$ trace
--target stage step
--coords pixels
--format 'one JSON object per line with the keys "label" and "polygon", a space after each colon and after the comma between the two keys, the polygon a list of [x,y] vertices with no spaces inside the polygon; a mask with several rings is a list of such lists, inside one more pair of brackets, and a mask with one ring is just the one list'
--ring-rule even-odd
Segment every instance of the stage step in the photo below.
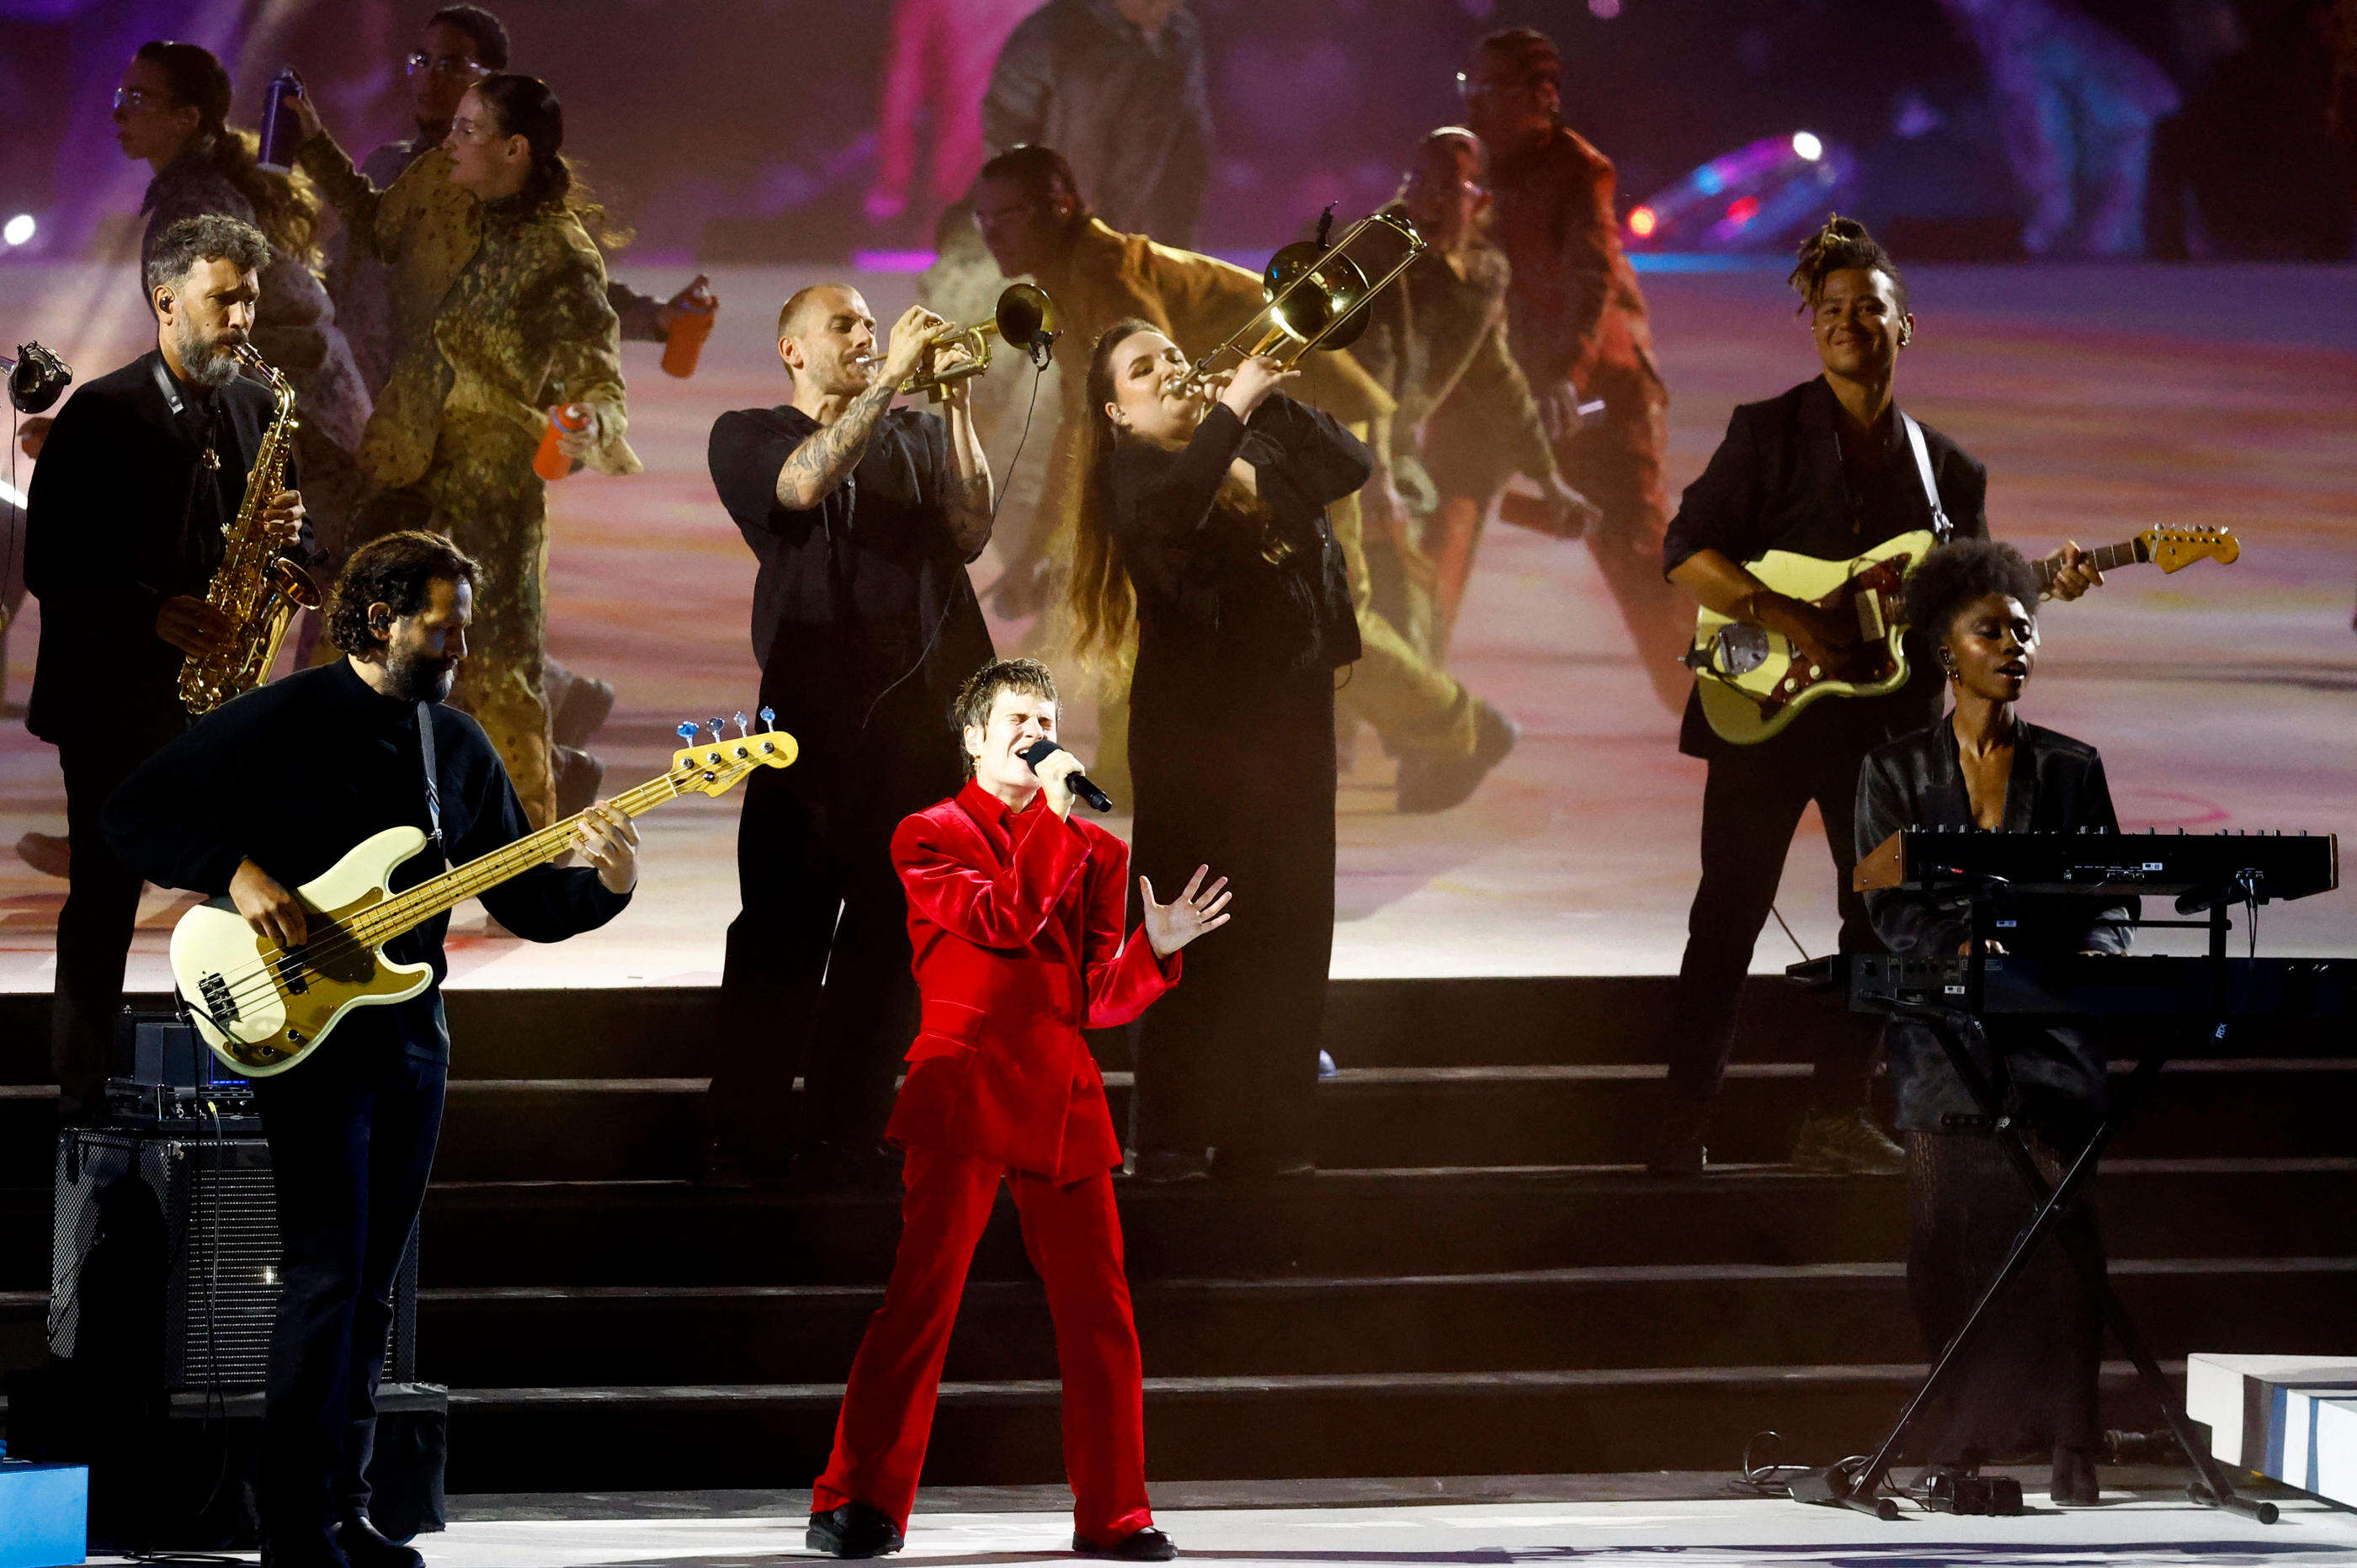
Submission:
{"label": "stage step", "polygon": [[[1548,1474],[1613,1469],[1734,1470],[1754,1433],[1781,1433],[1773,1457],[1825,1464],[1872,1442],[1889,1424],[1924,1369],[1904,1363],[1364,1376],[1147,1378],[1147,1474],[1156,1480],[1418,1475]],[[823,1465],[841,1399],[839,1383],[454,1389],[447,1485],[452,1492],[801,1487]],[[1062,1478],[1058,1385],[1050,1380],[945,1384],[926,1456],[925,1481],[931,1486],[1047,1484]],[[2125,1365],[2106,1364],[2102,1381],[2106,1422],[2147,1430],[2158,1419]]]}
{"label": "stage step", "polygon": [[[1341,1170],[1499,1165],[1634,1165],[1646,1155],[1663,1089],[1663,1069],[1647,1065],[1346,1069],[1318,1085],[1315,1101],[1317,1158],[1322,1168]],[[683,1179],[694,1173],[702,1139],[704,1078],[458,1079],[450,1089],[436,1175],[440,1181],[608,1181]],[[2126,1157],[2357,1155],[2357,1061],[2262,1059],[2171,1063],[2117,1146]],[[1716,1158],[1737,1165],[1779,1161],[1789,1152],[1808,1101],[1807,1069],[1791,1064],[1738,1064],[1732,1071],[1710,1137]],[[33,1186],[47,1176],[46,1138],[54,1101],[22,1090],[0,1092],[0,1179]],[[1127,1125],[1130,1075],[1114,1071],[1107,1082],[1116,1126]],[[798,1115],[791,1102],[780,1108],[781,1122]]]}
{"label": "stage step", "polygon": [[[1367,1275],[1483,1273],[1567,1267],[1729,1262],[1781,1264],[1886,1260],[1902,1256],[1904,1185],[1897,1178],[1812,1177],[1779,1168],[1732,1171],[1691,1182],[1655,1178],[1628,1168],[1535,1167],[1322,1173],[1291,1180],[1123,1190],[1122,1208],[1132,1279],[1307,1273]],[[770,1191],[711,1192],[681,1183],[440,1185],[427,1199],[424,1275],[443,1285],[876,1283],[886,1277],[897,1235],[897,1201],[889,1197],[802,1198]],[[2357,1158],[2215,1161],[2116,1161],[2098,1185],[2109,1245],[2115,1257],[2357,1256]],[[980,1280],[1029,1277],[1007,1206],[1003,1199],[974,1263]]]}
{"label": "stage step", "polygon": [[[1445,1276],[1181,1280],[1141,1283],[1133,1292],[1146,1366],[1162,1376],[1375,1374],[1900,1361],[1921,1351],[1899,1262],[1835,1265],[1598,1268]],[[879,1286],[786,1286],[425,1289],[419,1304],[422,1376],[459,1388],[518,1381],[547,1386],[682,1381],[812,1382],[843,1379],[868,1317],[882,1303]],[[2357,1258],[2265,1261],[2218,1259],[2116,1262],[2112,1275],[2157,1356],[2181,1357],[2193,1346],[2323,1351],[2344,1340],[2357,1299]],[[1054,1378],[1058,1362],[1044,1296],[1035,1283],[980,1282],[966,1292],[945,1373],[954,1381]]]}
{"label": "stage step", "polygon": [[[1685,1182],[1651,1177],[1631,1167],[1534,1167],[1320,1173],[1294,1180],[1122,1190],[1122,1210],[1133,1280],[1295,1273],[1381,1276],[1695,1263],[1794,1264],[1886,1261],[1903,1255],[1903,1184],[1897,1178],[1809,1177],[1781,1167],[1739,1168]],[[888,1274],[898,1231],[898,1200],[888,1195],[808,1198],[773,1190],[711,1191],[683,1182],[437,1184],[427,1197],[422,1277],[442,1287],[877,1283]],[[2115,1258],[2357,1256],[2357,1159],[2115,1161],[2097,1186],[2108,1244]],[[0,1190],[0,1291],[46,1289],[51,1207],[47,1190]],[[1030,1274],[1004,1198],[976,1254],[975,1279],[1027,1279]]]}
{"label": "stage step", "polygon": [[[1359,1068],[1581,1066],[1659,1062],[1670,1025],[1674,976],[1578,976],[1330,981],[1322,1042],[1343,1064]],[[706,1078],[713,1069],[706,1044],[726,1027],[716,987],[619,987],[543,990],[452,989],[444,994],[455,1047],[453,1070],[460,1079]],[[1843,1016],[1829,1010],[1829,999],[1771,975],[1753,975],[1745,983],[1738,1058],[1746,1063],[1806,1063],[1817,1032]],[[0,993],[0,1086],[48,1082],[47,994]],[[2255,1021],[2242,1028],[2243,1049],[2252,1054],[2316,1057],[2345,1048],[2346,1031],[2330,1021]],[[1110,1030],[1093,1041],[1107,1069],[1127,1066],[1125,1037]],[[156,1011],[170,1005],[161,993],[127,997],[128,1005]]]}

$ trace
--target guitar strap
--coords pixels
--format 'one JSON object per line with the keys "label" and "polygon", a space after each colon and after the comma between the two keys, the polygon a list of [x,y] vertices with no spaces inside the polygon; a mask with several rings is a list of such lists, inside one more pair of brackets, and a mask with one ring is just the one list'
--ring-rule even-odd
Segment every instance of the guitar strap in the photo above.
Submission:
{"label": "guitar strap", "polygon": [[1920,424],[1900,410],[1900,414],[1909,438],[1920,478],[1931,512],[1935,537],[1943,545],[1950,540],[1953,532],[1953,526],[1944,511],[1936,486],[1926,441]]}
{"label": "guitar strap", "polygon": [[430,703],[421,701],[415,705],[423,766],[425,796],[429,819],[430,839],[443,869],[447,867],[447,854],[443,841],[439,806],[436,745],[431,719]]}

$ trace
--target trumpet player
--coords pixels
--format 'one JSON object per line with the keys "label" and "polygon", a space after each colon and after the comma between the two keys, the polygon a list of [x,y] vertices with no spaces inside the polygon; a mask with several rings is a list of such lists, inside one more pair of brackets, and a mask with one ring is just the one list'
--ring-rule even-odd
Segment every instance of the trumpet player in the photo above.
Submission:
{"label": "trumpet player", "polygon": [[[189,723],[177,691],[183,656],[224,651],[233,628],[205,596],[274,409],[270,392],[241,374],[238,356],[252,333],[271,244],[251,223],[208,213],[171,223],[147,247],[143,276],[156,317],[156,347],[126,365],[78,389],[59,413],[31,481],[27,521],[27,584],[42,606],[40,646],[27,724],[34,735],[59,746],[72,845],[67,898],[59,918],[51,1051],[66,1121],[85,1121],[100,1110],[143,878],[111,851],[99,829],[99,813],[117,784]],[[315,559],[300,495],[291,488],[269,498],[260,523],[298,560]]]}
{"label": "trumpet player", "polygon": [[752,625],[753,650],[764,671],[760,700],[802,744],[799,762],[747,792],[737,841],[742,908],[728,930],[722,990],[737,1018],[711,1084],[706,1178],[730,1182],[786,1174],[773,1123],[799,1070],[805,1079],[795,1175],[810,1187],[889,1186],[895,1175],[880,1146],[899,1057],[916,1026],[906,906],[888,851],[899,822],[955,791],[964,778],[962,751],[940,720],[966,674],[992,659],[992,645],[965,569],[990,541],[994,489],[962,378],[944,382],[941,414],[892,406],[899,387],[920,370],[945,370],[969,352],[951,324],[920,306],[901,314],[880,352],[876,318],[857,289],[826,283],[793,294],[779,315],[778,353],[793,383],[789,403],[722,413],[711,432],[708,458],[716,492],[759,561]]}

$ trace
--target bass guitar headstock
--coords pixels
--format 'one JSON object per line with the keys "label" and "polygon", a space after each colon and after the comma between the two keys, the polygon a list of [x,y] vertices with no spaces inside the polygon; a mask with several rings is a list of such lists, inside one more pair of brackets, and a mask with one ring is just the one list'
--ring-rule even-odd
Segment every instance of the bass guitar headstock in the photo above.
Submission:
{"label": "bass guitar headstock", "polygon": [[2229,528],[2222,527],[2157,527],[2145,531],[2136,537],[2147,560],[2170,574],[2204,558],[2229,564],[2239,558],[2239,542]]}
{"label": "bass guitar headstock", "polygon": [[[747,715],[740,711],[732,715],[739,735],[733,738],[724,736],[726,721],[716,716],[702,726],[689,721],[677,725],[677,733],[690,744],[675,753],[667,778],[677,793],[698,792],[720,797],[760,768],[787,768],[798,758],[798,742],[787,733],[771,729],[750,733]],[[764,706],[758,716],[765,725],[775,724],[775,712]],[[711,738],[699,744],[696,739],[699,730],[708,726]]]}

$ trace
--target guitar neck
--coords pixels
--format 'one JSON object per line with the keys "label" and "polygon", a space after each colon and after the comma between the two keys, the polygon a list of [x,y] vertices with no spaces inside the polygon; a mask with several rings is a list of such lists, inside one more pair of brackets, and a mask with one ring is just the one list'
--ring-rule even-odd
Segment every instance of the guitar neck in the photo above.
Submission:
{"label": "guitar neck", "polygon": [[[555,858],[565,851],[586,811],[563,820],[414,886],[364,915],[370,944],[379,946],[455,908],[459,903]],[[669,775],[646,782],[615,798],[611,804],[632,819],[683,794]]]}
{"label": "guitar neck", "polygon": [[[2087,552],[2086,564],[2100,572],[2107,572],[2125,565],[2139,564],[2148,560],[2144,541],[2139,537]],[[2059,569],[2051,561],[2042,559],[2032,563],[2037,573],[2041,589],[2050,588]]]}

